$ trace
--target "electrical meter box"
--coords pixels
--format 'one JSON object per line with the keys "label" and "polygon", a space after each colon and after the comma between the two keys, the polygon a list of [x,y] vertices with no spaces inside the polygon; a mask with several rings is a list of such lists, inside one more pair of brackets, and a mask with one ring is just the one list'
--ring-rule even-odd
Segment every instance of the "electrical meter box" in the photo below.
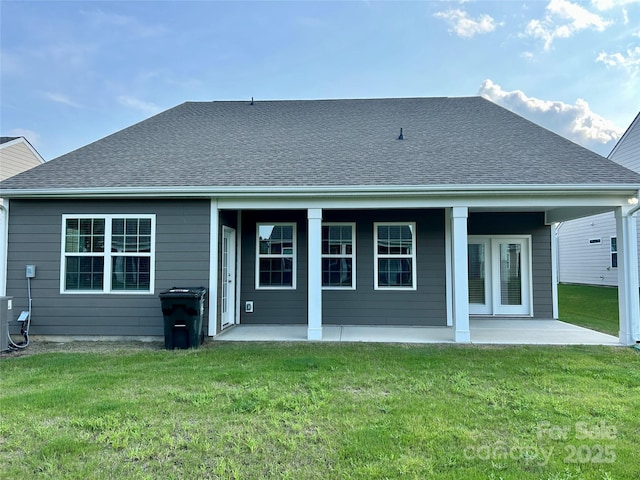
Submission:
{"label": "electrical meter box", "polygon": [[0,297],[0,351],[7,351],[9,348],[8,344],[9,332],[9,322],[12,316],[12,301],[13,297]]}

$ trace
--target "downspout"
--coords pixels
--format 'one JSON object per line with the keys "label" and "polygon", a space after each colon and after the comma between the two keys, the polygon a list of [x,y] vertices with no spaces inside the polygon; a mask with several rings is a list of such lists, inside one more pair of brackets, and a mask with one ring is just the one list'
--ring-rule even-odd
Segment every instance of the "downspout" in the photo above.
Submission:
{"label": "downspout", "polygon": [[635,202],[635,206],[626,214],[630,216],[631,216],[635,214],[639,209],[640,211],[640,191],[639,189],[636,193]]}
{"label": "downspout", "polygon": [[0,223],[0,296],[6,296],[7,282],[8,243],[8,233],[9,211],[8,207],[4,204],[4,200],[0,198],[0,215],[2,219]]}
{"label": "downspout", "polygon": [[560,282],[560,265],[559,242],[559,234],[560,230],[564,224],[564,222],[559,222],[554,225],[553,230],[552,247],[551,245],[552,265],[552,315],[555,320],[559,319],[558,290],[558,286]]}

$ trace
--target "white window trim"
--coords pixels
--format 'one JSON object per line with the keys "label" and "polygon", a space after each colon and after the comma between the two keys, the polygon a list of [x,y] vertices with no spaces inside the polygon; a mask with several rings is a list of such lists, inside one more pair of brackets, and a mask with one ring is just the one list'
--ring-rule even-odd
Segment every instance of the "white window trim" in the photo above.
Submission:
{"label": "white window trim", "polygon": [[[297,272],[297,222],[261,222],[256,224],[256,248],[255,271],[255,286],[256,290],[296,290]],[[292,237],[293,245],[293,251],[291,255],[287,254],[260,254],[260,238],[259,234],[260,226],[268,226],[268,225],[291,226],[293,227],[293,233]],[[260,258],[292,258],[292,286],[260,286]]]}
{"label": "white window trim", "polygon": [[352,262],[352,286],[323,286],[322,290],[356,290],[357,283],[356,278],[356,224],[349,222],[329,222],[325,223],[323,222],[321,227],[342,226],[350,226],[352,231],[352,254],[321,254],[322,259],[329,258],[351,258]]}
{"label": "white window trim", "polygon": [[[67,295],[102,295],[106,294],[127,295],[155,295],[155,265],[156,243],[156,214],[64,214],[62,217],[60,273],[60,293]],[[151,232],[150,253],[144,252],[118,252],[118,256],[150,257],[150,283],[149,290],[111,290],[111,263],[112,221],[115,219],[151,219]],[[66,252],[66,219],[105,219],[105,243],[104,252],[92,252],[88,253],[78,252]],[[104,257],[104,282],[102,290],[65,290],[66,264],[65,258],[69,256]]]}
{"label": "white window trim", "polygon": [[[393,291],[406,291],[417,290],[417,261],[416,257],[417,233],[416,222],[374,222],[374,290]],[[413,235],[412,236],[412,251],[411,255],[400,255],[396,254],[392,255],[382,255],[378,253],[378,226],[407,226],[405,225],[411,226]],[[412,286],[408,287],[404,286],[380,286],[378,283],[379,279],[378,272],[378,260],[381,258],[410,258],[412,262]]]}

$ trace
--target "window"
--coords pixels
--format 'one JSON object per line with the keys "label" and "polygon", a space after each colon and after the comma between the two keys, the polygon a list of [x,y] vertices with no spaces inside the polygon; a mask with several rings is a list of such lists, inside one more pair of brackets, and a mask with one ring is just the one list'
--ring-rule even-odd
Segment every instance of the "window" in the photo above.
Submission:
{"label": "window", "polygon": [[374,223],[375,261],[375,289],[416,289],[415,255],[416,255],[415,223]]}
{"label": "window", "polygon": [[355,224],[335,223],[333,224],[323,224],[322,229],[322,285],[326,288],[355,288]]}
{"label": "window", "polygon": [[61,292],[72,293],[150,293],[154,291],[154,270],[155,216],[151,215],[89,215],[64,215],[63,220],[63,246],[61,272]]}
{"label": "window", "polygon": [[611,237],[610,240],[610,247],[611,263],[611,267],[613,268],[617,268],[618,266],[617,245],[617,237]]}
{"label": "window", "polygon": [[279,223],[277,224],[257,224],[257,261],[256,288],[295,288],[296,246],[296,223]]}

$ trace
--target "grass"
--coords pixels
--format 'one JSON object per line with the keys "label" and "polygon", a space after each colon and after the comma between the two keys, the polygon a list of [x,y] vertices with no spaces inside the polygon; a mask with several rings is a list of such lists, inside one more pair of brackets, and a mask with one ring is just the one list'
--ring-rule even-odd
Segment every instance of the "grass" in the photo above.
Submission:
{"label": "grass", "polygon": [[560,320],[612,335],[618,336],[619,326],[617,288],[567,284],[559,284],[558,289],[558,299]]}
{"label": "grass", "polygon": [[627,479],[640,477],[637,450],[640,436],[640,352],[630,348],[584,347],[505,347],[292,343],[214,343],[189,351],[165,351],[159,345],[92,353],[49,353],[0,359],[0,478],[169,478],[304,478],[573,479]]}

